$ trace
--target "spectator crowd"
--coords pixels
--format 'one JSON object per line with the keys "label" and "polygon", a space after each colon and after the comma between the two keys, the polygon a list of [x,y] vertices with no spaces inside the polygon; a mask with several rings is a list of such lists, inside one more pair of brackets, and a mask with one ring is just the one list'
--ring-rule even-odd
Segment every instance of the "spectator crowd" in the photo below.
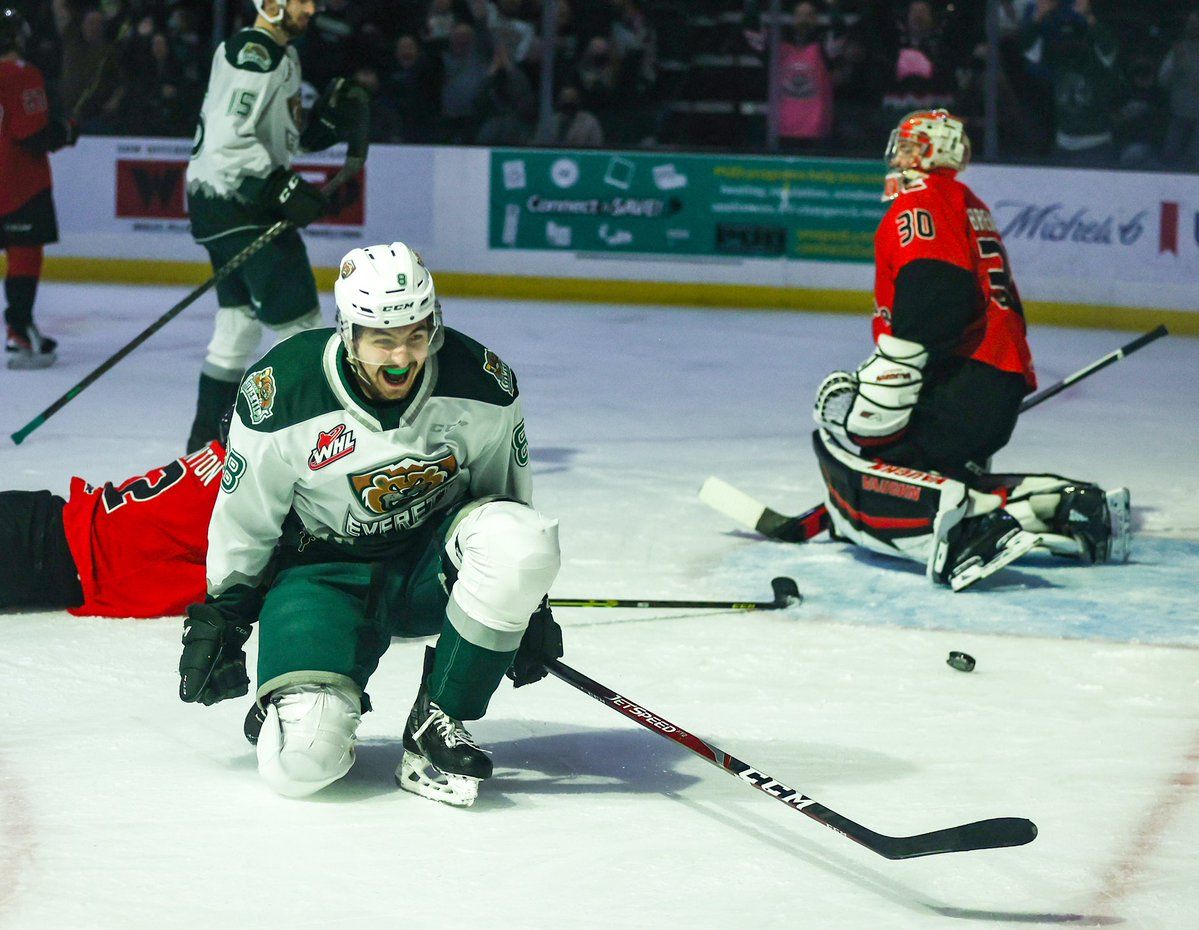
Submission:
{"label": "spectator crowd", "polygon": [[[308,88],[314,96],[334,76],[352,77],[371,94],[373,142],[441,144],[704,147],[753,152],[766,147],[767,87],[776,87],[779,146],[789,152],[877,156],[886,131],[911,110],[945,105],[966,119],[977,149],[984,145],[988,47],[985,0],[785,0],[773,76],[768,73],[772,45],[768,0],[558,0],[547,44],[544,0],[324,0],[307,33],[296,42]],[[1002,159],[1075,165],[1199,170],[1199,0],[998,0],[998,146]],[[212,57],[214,0],[10,0],[34,27],[28,55],[44,72],[60,106],[68,112],[94,83],[79,119],[84,133],[186,136],[193,132]],[[719,107],[761,117],[723,125],[716,136],[693,133],[697,120]],[[253,22],[254,10],[248,0],[221,0],[225,34]],[[749,81],[704,80],[704,71],[732,64],[752,71]],[[545,67],[551,68],[553,112],[540,119],[539,96]],[[720,47],[694,48],[704,27],[716,27]],[[686,122],[673,118],[682,109],[699,115]]]}

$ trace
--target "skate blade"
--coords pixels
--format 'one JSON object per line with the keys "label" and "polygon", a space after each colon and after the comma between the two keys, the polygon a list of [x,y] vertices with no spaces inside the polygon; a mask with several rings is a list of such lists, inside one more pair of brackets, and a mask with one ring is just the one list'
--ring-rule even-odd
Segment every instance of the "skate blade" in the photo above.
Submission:
{"label": "skate blade", "polygon": [[984,564],[977,558],[969,563],[950,579],[950,586],[953,592],[961,591],[982,579],[988,577],[1028,552],[1040,543],[1041,539],[1039,535],[1018,530],[994,559]]}
{"label": "skate blade", "polygon": [[472,806],[477,798],[480,779],[467,776],[442,772],[421,756],[406,750],[403,759],[395,774],[395,780],[402,789],[429,799],[455,806],[464,807]]}
{"label": "skate blade", "polygon": [[1131,556],[1133,534],[1132,530],[1130,492],[1127,488],[1118,488],[1105,493],[1109,511],[1111,530],[1108,562],[1127,562]]}
{"label": "skate blade", "polygon": [[48,368],[56,362],[56,354],[34,354],[22,351],[8,355],[7,368],[11,370],[34,370]]}

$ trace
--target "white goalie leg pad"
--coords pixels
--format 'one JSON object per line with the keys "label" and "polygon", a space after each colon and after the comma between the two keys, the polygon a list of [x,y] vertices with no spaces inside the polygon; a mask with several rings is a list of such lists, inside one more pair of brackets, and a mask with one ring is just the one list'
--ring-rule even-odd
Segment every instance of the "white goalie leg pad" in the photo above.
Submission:
{"label": "white goalie leg pad", "polygon": [[458,572],[447,610],[451,622],[462,636],[476,645],[495,651],[515,651],[534,611],[555,580],[561,564],[557,521],[549,519],[527,505],[511,501],[487,501],[470,510],[450,533],[446,548]]}
{"label": "white goalie leg pad", "polygon": [[323,322],[319,308],[314,308],[303,316],[282,325],[270,327],[276,343],[280,342],[298,333],[322,326]]}
{"label": "white goalie leg pad", "polygon": [[207,347],[203,369],[203,373],[218,380],[229,382],[240,381],[247,367],[256,355],[263,328],[248,306],[218,308],[212,337]]}
{"label": "white goalie leg pad", "polygon": [[1130,493],[1129,488],[1121,487],[1105,492],[1111,523],[1111,535],[1109,557],[1109,562],[1126,562],[1130,558],[1133,538]]}
{"label": "white goalie leg pad", "polygon": [[317,684],[290,685],[272,694],[257,744],[258,769],[263,780],[277,793],[285,797],[298,798],[310,795],[344,776],[355,762],[355,734],[360,721],[360,693],[349,685]]}

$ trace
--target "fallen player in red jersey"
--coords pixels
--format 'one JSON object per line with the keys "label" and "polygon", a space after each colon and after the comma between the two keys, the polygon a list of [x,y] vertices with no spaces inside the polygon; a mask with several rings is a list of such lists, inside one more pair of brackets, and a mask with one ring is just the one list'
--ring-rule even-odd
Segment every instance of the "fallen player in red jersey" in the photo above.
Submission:
{"label": "fallen player in red jersey", "polygon": [[94,487],[79,477],[72,478],[67,501],[49,491],[0,491],[0,608],[64,608],[76,616],[147,617],[182,615],[187,605],[204,599],[208,525],[220,485],[226,450],[215,440],[195,452],[123,482]]}

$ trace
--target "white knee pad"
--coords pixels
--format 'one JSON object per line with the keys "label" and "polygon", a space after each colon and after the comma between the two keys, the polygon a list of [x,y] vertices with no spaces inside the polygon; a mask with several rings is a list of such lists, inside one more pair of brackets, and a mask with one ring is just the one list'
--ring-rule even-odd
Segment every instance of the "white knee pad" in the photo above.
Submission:
{"label": "white knee pad", "polygon": [[527,505],[509,501],[491,501],[472,510],[451,533],[446,546],[459,573],[451,594],[451,600],[467,617],[507,639],[514,635],[516,647],[531,615],[556,578],[561,560],[558,538],[558,522],[547,518]]}
{"label": "white knee pad", "polygon": [[263,779],[277,794],[294,798],[310,795],[344,776],[355,762],[355,733],[360,721],[360,695],[356,688],[327,684],[300,684],[286,687],[272,694],[257,745],[258,770]]}
{"label": "white knee pad", "polygon": [[319,309],[314,309],[301,317],[276,327],[271,327],[276,343],[280,342],[300,332],[320,327],[323,323]]}
{"label": "white knee pad", "polygon": [[262,326],[247,307],[219,307],[216,315],[213,335],[207,347],[203,373],[224,381],[239,381],[255,355],[261,338]]}

